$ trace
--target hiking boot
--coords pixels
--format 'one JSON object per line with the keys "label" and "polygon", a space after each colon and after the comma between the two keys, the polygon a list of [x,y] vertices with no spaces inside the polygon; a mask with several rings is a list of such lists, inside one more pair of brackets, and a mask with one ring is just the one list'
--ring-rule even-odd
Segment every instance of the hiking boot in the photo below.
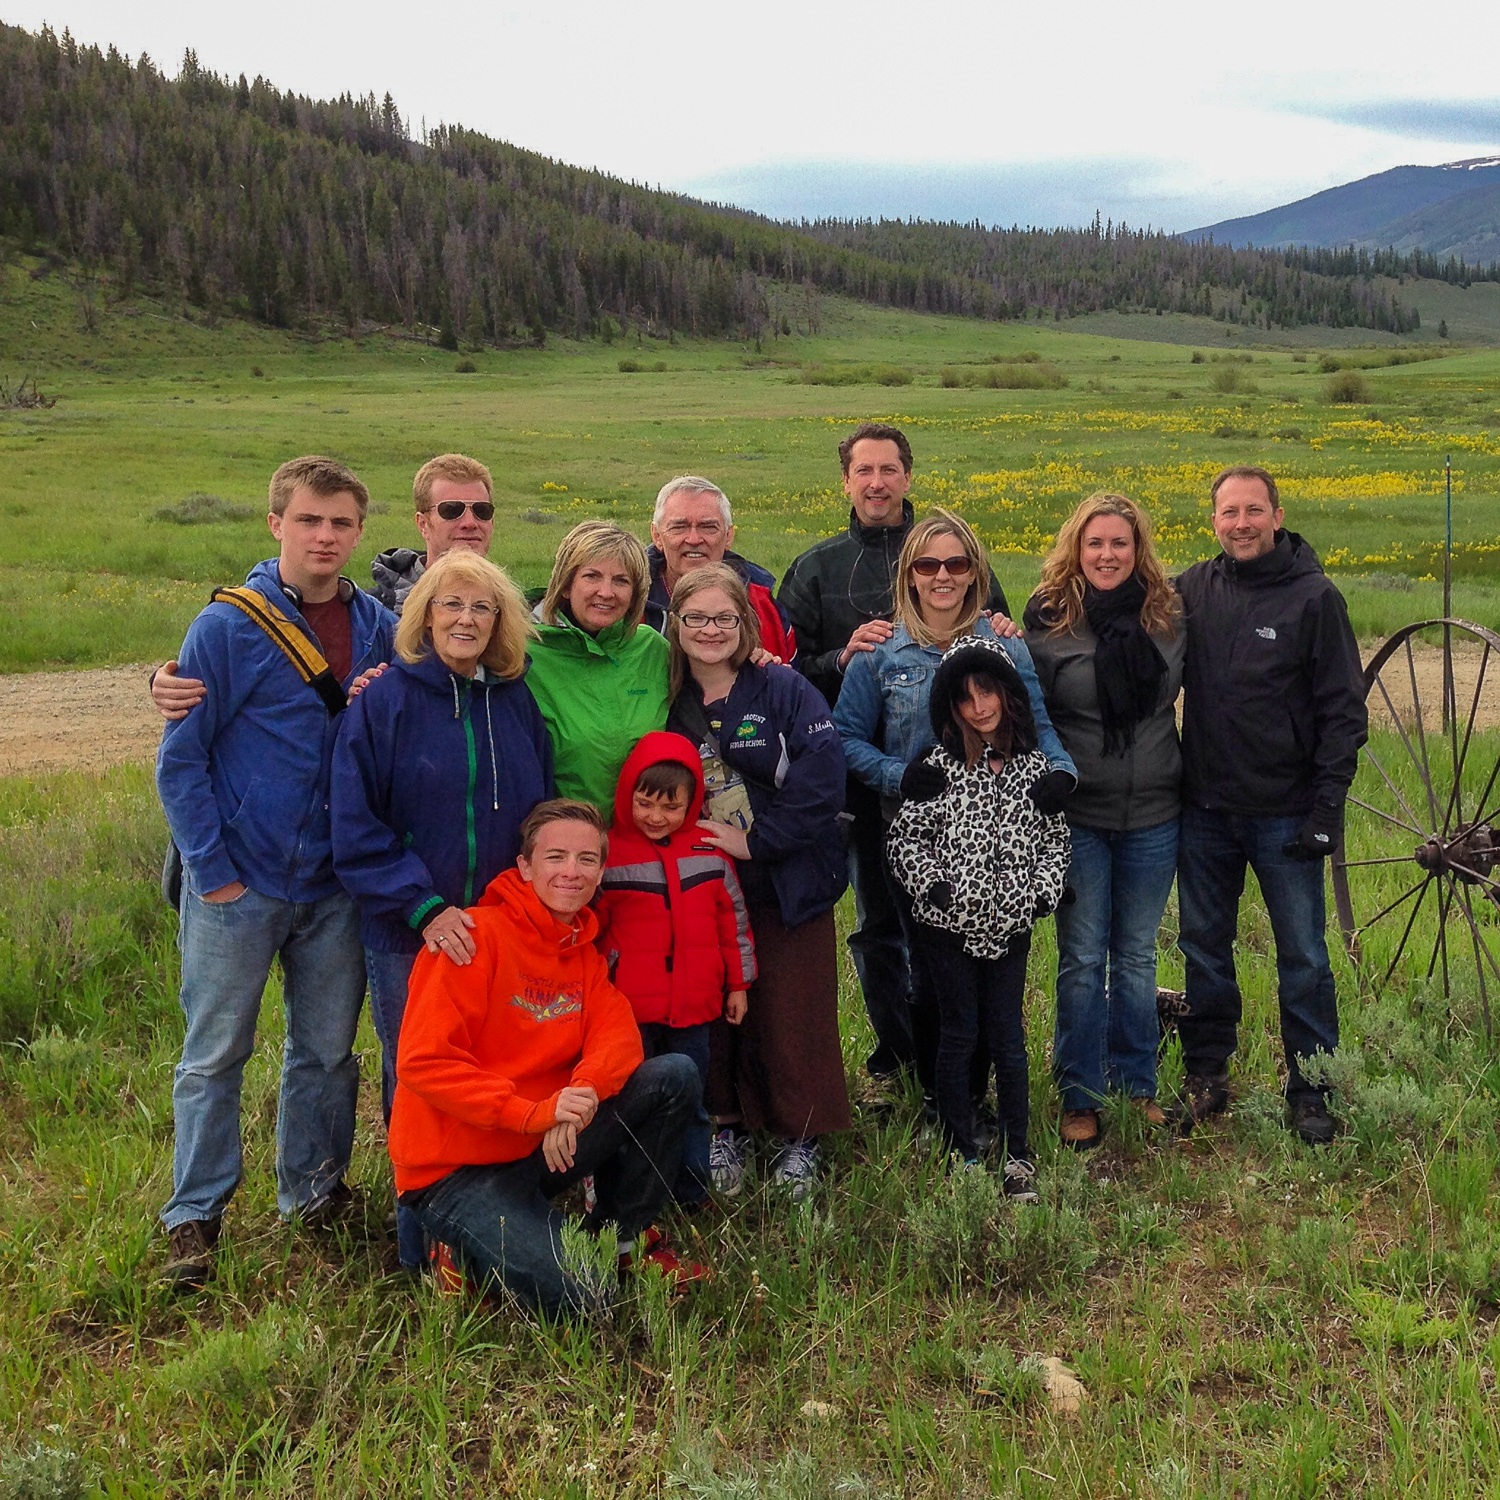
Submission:
{"label": "hiking boot", "polygon": [[169,1230],[170,1255],[161,1272],[161,1281],[174,1292],[191,1292],[201,1290],[212,1273],[212,1253],[220,1235],[221,1219],[215,1218],[207,1220],[189,1220]]}
{"label": "hiking boot", "polygon": [[710,1177],[714,1191],[726,1197],[735,1197],[742,1191],[746,1171],[748,1138],[729,1126],[714,1132],[710,1144]]}
{"label": "hiking boot", "polygon": [[813,1188],[819,1163],[820,1153],[817,1141],[812,1139],[785,1140],[772,1175],[774,1185],[787,1189],[794,1203],[803,1201]]}
{"label": "hiking boot", "polygon": [[340,1178],[327,1193],[298,1210],[295,1221],[300,1227],[318,1230],[331,1229],[343,1223],[351,1217],[358,1203],[358,1197],[353,1188]]}
{"label": "hiking boot", "polygon": [[1198,1124],[1228,1109],[1229,1095],[1227,1072],[1210,1074],[1186,1074],[1175,1113],[1176,1124],[1183,1135],[1189,1134]]}
{"label": "hiking boot", "polygon": [[1017,1202],[1034,1203],[1039,1201],[1039,1194],[1036,1184],[1036,1167],[1030,1160],[1009,1157],[1003,1166],[1002,1189],[1005,1197]]}
{"label": "hiking boot", "polygon": [[636,1249],[622,1253],[618,1260],[618,1270],[621,1277],[649,1266],[657,1266],[675,1291],[683,1291],[689,1287],[710,1279],[712,1272],[702,1264],[682,1258],[669,1244],[660,1230],[653,1225],[643,1233]]}
{"label": "hiking boot", "polygon": [[1290,1127],[1304,1144],[1316,1147],[1330,1144],[1335,1138],[1337,1127],[1321,1096],[1316,1096],[1299,1100],[1289,1104]]}
{"label": "hiking boot", "polygon": [[1131,1099],[1131,1105],[1149,1127],[1161,1127],[1167,1124],[1167,1114],[1153,1097],[1142,1096]]}
{"label": "hiking boot", "polygon": [[1094,1108],[1063,1111],[1059,1134],[1063,1145],[1074,1151],[1086,1151],[1098,1146],[1102,1137],[1102,1132],[1099,1112]]}

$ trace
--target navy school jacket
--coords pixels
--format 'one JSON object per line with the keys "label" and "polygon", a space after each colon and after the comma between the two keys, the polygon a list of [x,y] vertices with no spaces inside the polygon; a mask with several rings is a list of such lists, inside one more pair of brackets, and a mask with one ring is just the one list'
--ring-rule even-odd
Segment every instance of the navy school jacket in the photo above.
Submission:
{"label": "navy school jacket", "polygon": [[398,659],[344,712],[334,750],[332,783],[333,857],[338,878],[360,906],[362,942],[376,951],[415,953],[421,948],[421,928],[445,906],[473,906],[491,881],[517,859],[520,824],[536,804],[554,795],[551,743],[535,700],[523,680],[506,681],[482,672],[472,680],[454,674],[433,654],[413,665]]}
{"label": "navy school jacket", "polygon": [[[769,886],[786,927],[795,927],[825,913],[837,902],[847,883],[846,852],[838,817],[843,808],[847,770],[843,749],[823,695],[797,671],[777,664],[759,668],[747,662],[741,669],[725,704],[720,744],[726,765],[745,778],[754,817],[747,841],[752,860],[740,870],[747,895],[753,900]],[[701,744],[702,693],[689,676],[669,713],[668,728]]]}

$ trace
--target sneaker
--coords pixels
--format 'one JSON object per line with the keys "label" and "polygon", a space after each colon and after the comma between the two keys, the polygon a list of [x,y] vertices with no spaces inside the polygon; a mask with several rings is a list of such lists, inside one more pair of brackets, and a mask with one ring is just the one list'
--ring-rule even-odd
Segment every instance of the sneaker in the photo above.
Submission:
{"label": "sneaker", "polygon": [[1064,1146],[1075,1151],[1088,1151],[1099,1145],[1102,1134],[1099,1112],[1094,1108],[1064,1110],[1060,1127],[1060,1138]]}
{"label": "sneaker", "polygon": [[789,1190],[792,1202],[799,1202],[806,1198],[813,1188],[820,1158],[818,1142],[812,1139],[785,1140],[772,1175],[772,1183]]}
{"label": "sneaker", "polygon": [[730,1126],[714,1132],[710,1144],[710,1178],[715,1191],[726,1197],[735,1197],[742,1191],[747,1163],[747,1137],[737,1132]]}
{"label": "sneaker", "polygon": [[357,1193],[341,1178],[324,1195],[299,1209],[294,1220],[300,1227],[318,1230],[331,1229],[344,1222],[351,1216],[358,1202]]}
{"label": "sneaker", "polygon": [[711,1271],[700,1263],[683,1258],[670,1246],[661,1232],[653,1226],[642,1234],[640,1244],[636,1250],[623,1253],[619,1256],[618,1269],[621,1277],[649,1266],[657,1266],[675,1291],[680,1291],[710,1279]]}
{"label": "sneaker", "polygon": [[201,1290],[212,1273],[212,1253],[220,1235],[221,1219],[189,1220],[169,1230],[170,1255],[161,1272],[161,1281],[173,1291],[190,1292]]}
{"label": "sneaker", "polygon": [[1177,1126],[1183,1135],[1189,1134],[1195,1126],[1228,1109],[1229,1095],[1227,1072],[1212,1074],[1188,1074],[1185,1078],[1175,1114]]}
{"label": "sneaker", "polygon": [[1147,1125],[1154,1127],[1165,1126],[1168,1118],[1166,1113],[1154,1098],[1142,1096],[1131,1099],[1131,1105]]}
{"label": "sneaker", "polygon": [[1310,1146],[1321,1146],[1330,1144],[1336,1136],[1336,1123],[1328,1111],[1324,1100],[1319,1096],[1300,1100],[1289,1105],[1290,1127],[1302,1142]]}
{"label": "sneaker", "polygon": [[1039,1201],[1039,1194],[1036,1184],[1036,1167],[1031,1161],[1017,1158],[1009,1158],[1005,1163],[1002,1182],[1004,1196],[1014,1201],[1032,1203]]}

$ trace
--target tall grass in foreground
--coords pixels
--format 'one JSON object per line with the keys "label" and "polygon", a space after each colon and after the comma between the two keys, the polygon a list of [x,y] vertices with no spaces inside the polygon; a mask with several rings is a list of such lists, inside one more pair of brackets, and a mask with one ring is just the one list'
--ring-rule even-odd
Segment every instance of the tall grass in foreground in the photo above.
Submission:
{"label": "tall grass in foreground", "polygon": [[[392,1274],[383,1224],[388,1183],[373,1092],[374,1038],[362,1031],[367,1080],[354,1175],[370,1194],[364,1218],[334,1238],[295,1234],[277,1224],[270,1176],[280,1014],[274,984],[245,1088],[246,1178],[228,1217],[219,1277],[196,1302],[163,1299],[150,1280],[162,1253],[153,1218],[169,1187],[171,1071],[179,1044],[171,918],[152,891],[161,827],[144,770],[0,784],[0,889],[4,889],[6,1032],[0,1088],[0,1495],[385,1495],[647,1496],[1474,1495],[1500,1487],[1500,1427],[1495,1400],[1500,1230],[1492,1221],[1500,1069],[1475,1034],[1472,996],[1451,1014],[1418,987],[1358,997],[1342,960],[1346,1135],[1320,1155],[1299,1147],[1283,1128],[1276,1083],[1273,976],[1264,911],[1251,905],[1241,931],[1247,1013],[1233,1114],[1186,1144],[1150,1138],[1131,1114],[1111,1109],[1105,1146],[1084,1160],[1056,1151],[1048,1075],[1052,938],[1044,925],[1031,974],[1030,1037],[1043,1203],[1018,1213],[983,1178],[946,1176],[906,1110],[870,1113],[832,1147],[828,1180],[800,1211],[757,1188],[728,1210],[676,1225],[677,1235],[718,1270],[713,1283],[675,1307],[654,1279],[636,1284],[607,1321],[565,1329],[443,1301]],[[1089,1391],[1081,1422],[1052,1415],[1033,1355],[1063,1357]],[[869,1043],[851,981],[843,999],[851,1079]]]}

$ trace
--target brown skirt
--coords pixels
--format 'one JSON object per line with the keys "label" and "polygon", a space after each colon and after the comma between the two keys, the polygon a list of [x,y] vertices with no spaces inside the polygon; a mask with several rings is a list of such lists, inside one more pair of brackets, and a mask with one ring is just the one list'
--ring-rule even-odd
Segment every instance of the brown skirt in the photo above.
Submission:
{"label": "brown skirt", "polygon": [[786,928],[775,904],[750,903],[750,912],[760,976],[749,992],[746,1019],[735,1028],[721,1018],[712,1024],[709,1075],[705,1106],[711,1115],[742,1119],[747,1127],[791,1139],[811,1138],[849,1127],[851,1122],[838,1027],[838,962],[833,911],[794,928]]}

